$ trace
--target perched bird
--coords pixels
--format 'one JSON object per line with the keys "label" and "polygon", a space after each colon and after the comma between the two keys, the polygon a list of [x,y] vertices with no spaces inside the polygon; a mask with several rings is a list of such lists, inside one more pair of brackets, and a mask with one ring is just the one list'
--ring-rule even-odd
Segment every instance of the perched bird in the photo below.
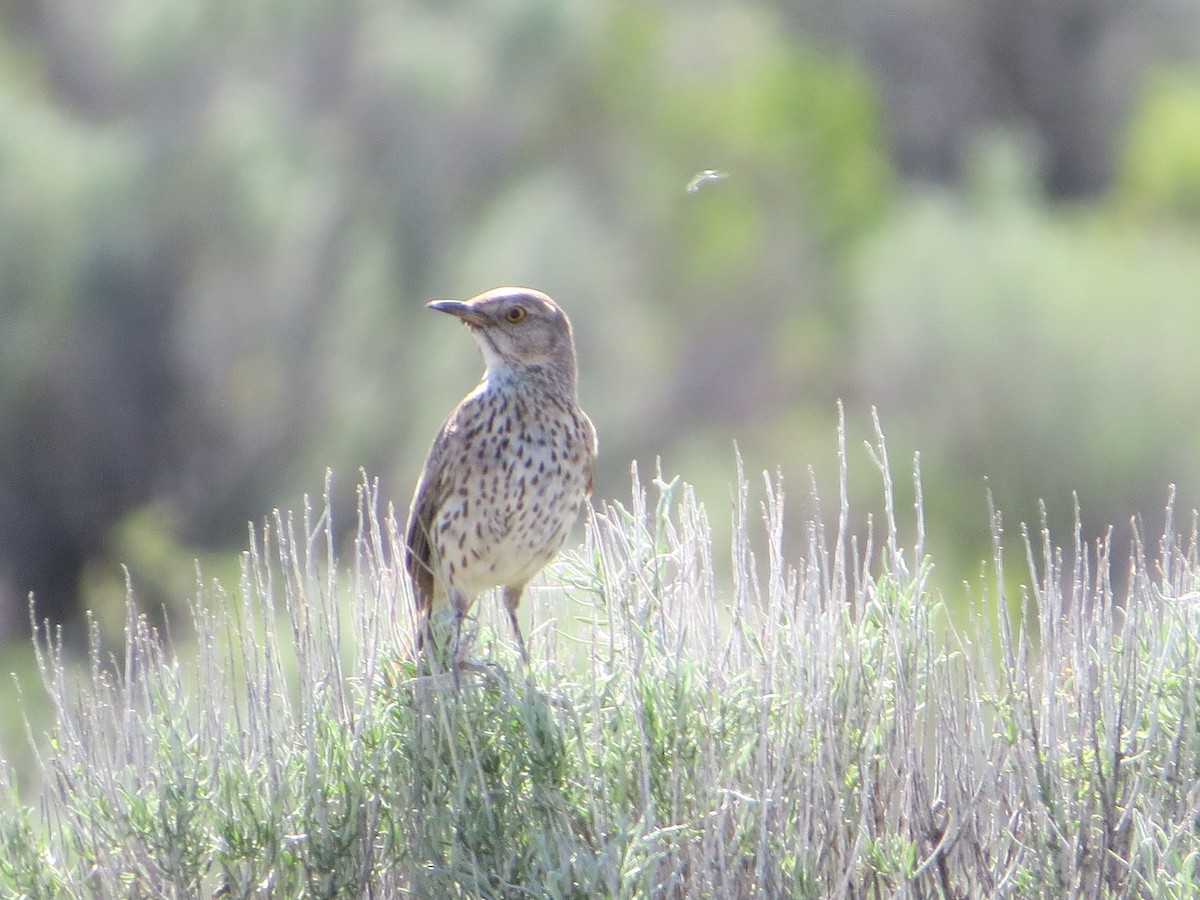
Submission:
{"label": "perched bird", "polygon": [[528,658],[515,612],[526,585],[559,551],[591,491],[597,443],[594,427],[577,402],[575,349],[569,319],[549,296],[528,288],[499,287],[466,301],[434,300],[427,307],[457,317],[471,330],[487,365],[481,383],[457,405],[435,438],[414,493],[406,530],[406,564],[419,614],[418,649],[439,639],[434,625],[448,620],[453,627],[451,663],[456,674],[462,663],[462,620],[480,593],[499,585],[522,659]]}

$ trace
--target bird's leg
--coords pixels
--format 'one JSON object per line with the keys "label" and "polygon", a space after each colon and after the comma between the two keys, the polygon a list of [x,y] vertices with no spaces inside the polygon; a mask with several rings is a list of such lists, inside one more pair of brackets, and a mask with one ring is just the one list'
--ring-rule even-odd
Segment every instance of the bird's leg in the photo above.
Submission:
{"label": "bird's leg", "polygon": [[517,610],[525,585],[520,585],[508,585],[504,587],[503,596],[504,603],[513,632],[516,640],[522,663],[528,665],[529,660],[526,647],[517,617]]}
{"label": "bird's leg", "polygon": [[433,633],[431,612],[427,609],[420,613],[420,619],[416,630],[415,649],[418,656],[424,655],[427,649],[435,646],[435,641]]}
{"label": "bird's leg", "polygon": [[454,627],[450,658],[450,665],[456,691],[460,685],[460,671],[462,667],[466,648],[462,640],[463,621],[465,617],[465,608],[455,602],[454,607]]}
{"label": "bird's leg", "polygon": [[418,670],[421,674],[432,675],[442,670],[444,666],[442,653],[435,627],[433,611],[427,608],[419,613],[414,644],[416,661]]}

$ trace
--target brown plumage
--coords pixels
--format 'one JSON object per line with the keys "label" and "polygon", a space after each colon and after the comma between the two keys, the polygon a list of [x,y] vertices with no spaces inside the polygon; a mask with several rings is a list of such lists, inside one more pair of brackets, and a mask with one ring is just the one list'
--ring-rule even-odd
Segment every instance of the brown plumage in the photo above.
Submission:
{"label": "brown plumage", "polygon": [[454,627],[452,666],[462,661],[461,622],[480,592],[502,585],[504,602],[523,659],[527,653],[515,613],[526,583],[559,551],[591,489],[596,447],[595,430],[577,402],[575,351],[570,323],[559,307],[546,294],[526,288],[508,287],[493,289],[468,301],[437,300],[427,306],[457,317],[467,325],[481,350],[487,367],[481,383],[457,405],[434,440],[414,494],[406,531],[406,564],[419,613],[418,648],[435,638],[434,619],[444,612]]}

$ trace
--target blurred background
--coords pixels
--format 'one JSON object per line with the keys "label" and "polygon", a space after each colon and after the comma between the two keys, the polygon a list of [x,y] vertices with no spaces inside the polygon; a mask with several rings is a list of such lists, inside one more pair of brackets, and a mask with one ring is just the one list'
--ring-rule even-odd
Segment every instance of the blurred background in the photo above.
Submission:
{"label": "blurred background", "polygon": [[[816,512],[808,493],[811,466],[827,513],[836,510],[836,400],[844,399],[862,513],[879,508],[879,482],[860,446],[877,405],[902,490],[919,449],[930,541],[944,585],[975,575],[988,550],[985,478],[1009,520],[1036,520],[1039,497],[1066,541],[1077,490],[1089,538],[1140,514],[1154,536],[1172,482],[1186,510],[1200,503],[1200,9],[1193,0],[688,0],[491,0],[461,3],[367,0],[9,0],[0,5],[0,640],[27,646],[29,591],[41,616],[75,627],[85,606],[120,622],[126,566],[142,607],[182,606],[194,591],[196,557],[208,576],[234,572],[248,522],[320,493],[327,466],[348,527],[359,466],[404,510],[433,431],[482,370],[469,336],[422,303],[514,282],[551,293],[572,315],[579,344],[582,400],[602,435],[597,498],[627,497],[631,459],[696,483],[722,540],[738,443],[749,471],[781,469],[797,523]],[[728,175],[685,190],[707,168]]]}

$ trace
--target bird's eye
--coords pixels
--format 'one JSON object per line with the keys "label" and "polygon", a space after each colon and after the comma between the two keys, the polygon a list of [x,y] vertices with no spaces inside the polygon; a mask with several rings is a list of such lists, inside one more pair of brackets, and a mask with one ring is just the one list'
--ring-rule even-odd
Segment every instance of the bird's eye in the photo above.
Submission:
{"label": "bird's eye", "polygon": [[506,311],[506,318],[508,322],[515,324],[524,320],[527,314],[525,308],[520,306],[515,306]]}

